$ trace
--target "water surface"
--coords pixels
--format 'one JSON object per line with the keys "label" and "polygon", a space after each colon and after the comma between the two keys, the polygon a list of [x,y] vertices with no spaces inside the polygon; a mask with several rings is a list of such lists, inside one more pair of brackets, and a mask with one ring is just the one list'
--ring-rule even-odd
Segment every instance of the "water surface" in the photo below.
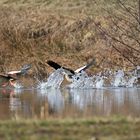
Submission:
{"label": "water surface", "polygon": [[140,88],[107,88],[103,89],[48,89],[44,90],[26,89],[0,89],[0,119],[7,119],[30,118],[37,118],[41,119],[54,118],[85,118],[97,116],[106,116],[119,115],[135,117],[140,117]]}

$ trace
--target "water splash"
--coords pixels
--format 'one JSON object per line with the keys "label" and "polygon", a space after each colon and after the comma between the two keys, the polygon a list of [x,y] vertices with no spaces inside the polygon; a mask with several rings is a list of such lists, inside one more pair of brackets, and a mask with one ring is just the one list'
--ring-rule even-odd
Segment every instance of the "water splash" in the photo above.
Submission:
{"label": "water splash", "polygon": [[16,82],[14,85],[14,88],[17,89],[22,89],[24,86],[20,83]]}
{"label": "water splash", "polygon": [[[80,89],[84,89],[97,88],[98,89],[106,87],[133,87],[137,85],[138,74],[137,71],[125,72],[123,70],[119,70],[114,72],[110,70],[106,71],[104,71],[100,72],[95,75],[91,76],[88,76],[86,72],[84,71],[81,72],[76,74],[72,77],[72,83],[70,83],[67,87],[72,89],[76,89],[76,88]],[[47,80],[47,82],[39,82],[37,88],[41,89],[54,88],[60,88],[62,81],[63,83],[64,77],[64,70],[61,68],[52,73]]]}
{"label": "water splash", "polygon": [[104,80],[105,76],[103,76],[101,72],[93,76],[94,78],[94,87],[97,88],[103,88],[104,86]]}
{"label": "water splash", "polygon": [[130,73],[129,74],[127,77],[127,80],[126,87],[135,87],[133,86],[137,85],[138,77],[137,76],[134,72],[132,72]]}
{"label": "water splash", "polygon": [[140,77],[140,66],[137,66],[136,69],[136,74],[139,79]]}
{"label": "water splash", "polygon": [[86,72],[82,71],[83,72],[76,74],[77,75],[73,76],[73,80],[72,83],[67,87],[72,88],[86,89],[95,88],[103,88],[104,86],[104,76],[102,76],[100,72],[99,74],[92,76],[93,77],[88,76]]}
{"label": "water splash", "polygon": [[122,87],[126,85],[126,79],[124,77],[124,71],[123,70],[119,70],[115,72],[114,71],[114,75],[112,79],[111,84],[113,87]]}
{"label": "water splash", "polygon": [[81,89],[90,88],[94,88],[93,78],[88,76],[86,72],[82,71],[81,73],[77,73],[77,74],[73,76],[73,79],[72,83],[67,87],[71,88],[77,88]]}
{"label": "water splash", "polygon": [[118,70],[118,71],[114,73],[114,78],[112,80],[111,85],[114,87],[134,87],[135,86],[137,81],[137,77],[134,71],[125,73],[123,70]]}
{"label": "water splash", "polygon": [[64,69],[59,69],[55,71],[48,77],[47,82],[39,82],[39,84],[37,86],[38,89],[42,89],[53,88],[60,88],[60,86],[64,79],[63,70]]}

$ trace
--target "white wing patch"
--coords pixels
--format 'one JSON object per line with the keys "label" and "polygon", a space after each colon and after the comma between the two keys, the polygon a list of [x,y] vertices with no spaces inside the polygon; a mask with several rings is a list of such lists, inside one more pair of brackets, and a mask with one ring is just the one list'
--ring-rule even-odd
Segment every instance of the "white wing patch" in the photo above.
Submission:
{"label": "white wing patch", "polygon": [[22,72],[20,71],[11,71],[6,74],[16,74]]}
{"label": "white wing patch", "polygon": [[84,69],[84,68],[88,66],[86,65],[84,66],[79,68],[74,71],[77,73],[78,73]]}

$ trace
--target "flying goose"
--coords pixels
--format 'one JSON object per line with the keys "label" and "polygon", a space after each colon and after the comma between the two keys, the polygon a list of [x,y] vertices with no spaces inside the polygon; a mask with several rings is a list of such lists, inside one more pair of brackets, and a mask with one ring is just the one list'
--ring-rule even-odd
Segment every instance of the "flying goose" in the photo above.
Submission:
{"label": "flying goose", "polygon": [[64,70],[64,74],[67,80],[67,81],[72,82],[72,78],[76,73],[80,73],[80,72],[84,71],[93,65],[97,64],[96,63],[95,59],[94,58],[91,62],[86,65],[85,65],[81,67],[76,70],[75,71],[69,68],[64,67],[55,62],[51,60],[49,60],[48,59],[47,64],[57,70],[58,69],[63,68]]}
{"label": "flying goose", "polygon": [[0,74],[0,86],[4,87],[9,85],[14,86],[15,85],[15,81],[19,79],[23,74],[24,76],[31,67],[31,64],[27,64],[25,65],[21,68],[21,70],[16,71],[12,71],[8,72],[5,74]]}

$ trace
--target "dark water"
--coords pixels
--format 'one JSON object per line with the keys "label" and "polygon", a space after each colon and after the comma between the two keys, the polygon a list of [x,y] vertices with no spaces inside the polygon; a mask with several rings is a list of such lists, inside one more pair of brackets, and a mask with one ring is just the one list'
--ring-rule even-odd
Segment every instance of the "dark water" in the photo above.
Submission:
{"label": "dark water", "polygon": [[107,89],[95,89],[89,90],[59,89],[37,90],[31,90],[23,89],[25,90],[4,89],[0,89],[0,119],[8,119],[29,118],[39,118],[43,119],[52,118],[84,118],[96,116],[106,116],[119,115],[136,117],[140,117],[140,88],[119,88],[113,89],[109,88]]}

